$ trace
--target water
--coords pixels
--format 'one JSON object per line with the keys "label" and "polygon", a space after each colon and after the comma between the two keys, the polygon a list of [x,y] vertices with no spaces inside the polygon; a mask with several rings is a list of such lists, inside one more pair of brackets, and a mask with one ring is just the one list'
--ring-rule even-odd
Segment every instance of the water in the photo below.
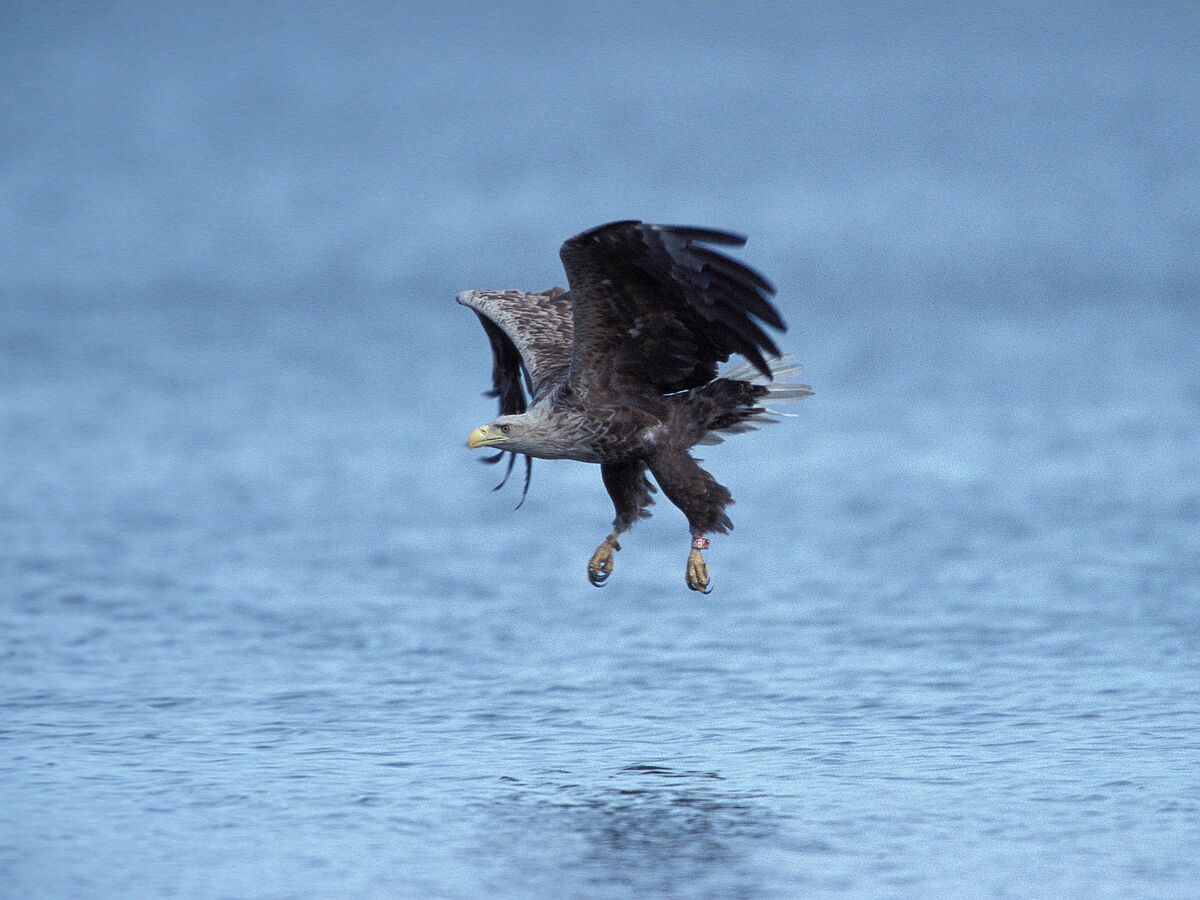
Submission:
{"label": "water", "polygon": [[[2,205],[13,212],[3,247],[0,407],[0,894],[15,897],[1195,896],[1200,835],[1200,366],[1196,363],[1198,17],[1187,7],[1142,5],[995,11],[916,7],[515,10],[511,12],[213,8],[199,19],[153,5],[71,9],[9,4],[4,13]],[[736,497],[735,530],[708,554],[717,592],[705,599],[684,589],[685,523],[667,504],[629,535],[603,592],[587,585],[583,566],[612,516],[594,467],[540,463],[524,509],[463,446],[468,430],[488,418],[486,341],[456,290],[558,282],[556,242],[585,226],[628,215],[748,230],[747,258],[778,280],[789,337],[818,393],[787,423],[704,452]]]}

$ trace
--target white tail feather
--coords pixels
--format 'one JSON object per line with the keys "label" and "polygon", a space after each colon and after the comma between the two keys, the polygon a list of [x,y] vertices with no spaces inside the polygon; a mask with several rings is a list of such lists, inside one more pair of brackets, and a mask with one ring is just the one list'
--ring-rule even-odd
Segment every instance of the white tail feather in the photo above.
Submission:
{"label": "white tail feather", "polygon": [[[774,380],[769,380],[753,366],[747,363],[742,363],[720,376],[727,379],[746,381],[765,386],[768,392],[766,400],[774,402],[785,402],[803,399],[813,394],[810,385],[787,381],[789,377],[797,375],[804,370],[802,365],[788,362],[792,359],[790,353],[767,360],[772,368]],[[789,415],[780,413],[772,414]]]}
{"label": "white tail feather", "polygon": [[[814,394],[809,385],[781,380],[799,374],[804,369],[800,364],[789,363],[790,355],[785,355],[769,360],[775,380],[769,380],[752,365],[745,363],[736,366],[720,376],[724,379],[746,381],[764,386],[767,391],[766,402],[789,402],[801,400]],[[715,445],[723,442],[723,435],[738,434],[756,430],[758,425],[779,423],[781,417],[796,418],[796,414],[782,412],[763,405],[755,413],[730,427],[708,432],[699,443],[705,445]]]}
{"label": "white tail feather", "polygon": [[[758,369],[748,362],[742,362],[719,376],[727,379],[749,381],[755,383],[764,383],[769,381]],[[790,362],[794,357],[790,354],[785,354],[767,360],[775,379],[784,378],[797,374],[803,370],[803,366],[797,363]]]}

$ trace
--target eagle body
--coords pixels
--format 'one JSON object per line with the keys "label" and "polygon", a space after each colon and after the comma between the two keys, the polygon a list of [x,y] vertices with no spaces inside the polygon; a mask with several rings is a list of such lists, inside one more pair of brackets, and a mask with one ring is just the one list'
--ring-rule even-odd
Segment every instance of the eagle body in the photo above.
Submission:
{"label": "eagle body", "polygon": [[[708,545],[706,534],[728,532],[733,526],[725,511],[733,497],[688,451],[697,444],[711,443],[777,419],[761,402],[799,399],[812,393],[806,385],[773,383],[771,376],[798,371],[797,365],[771,369],[766,357],[779,358],[779,350],[763,326],[784,331],[784,321],[769,300],[775,290],[762,275],[703,244],[742,246],[745,238],[727,232],[681,226],[660,226],[629,220],[596,227],[564,242],[560,252],[569,285],[538,292],[478,290],[461,292],[457,301],[475,310],[492,345],[492,395],[498,398],[501,416],[471,433],[470,447],[490,446],[502,451],[484,461],[497,463],[507,451],[509,474],[518,455],[525,455],[527,492],[533,457],[597,463],[615,508],[614,529],[589,563],[589,578],[599,586],[609,577],[617,537],[650,512],[656,485],[687,517],[693,541],[687,579],[691,588],[708,592],[708,577],[699,550]],[[735,353],[745,356],[749,365],[718,378],[718,366]]]}

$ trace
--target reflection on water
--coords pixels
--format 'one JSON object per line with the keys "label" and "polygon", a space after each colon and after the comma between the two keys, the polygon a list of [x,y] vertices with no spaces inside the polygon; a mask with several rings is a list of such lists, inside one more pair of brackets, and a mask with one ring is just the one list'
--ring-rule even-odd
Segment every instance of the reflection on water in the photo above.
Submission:
{"label": "reflection on water", "polygon": [[[489,809],[488,835],[482,852],[502,855],[529,880],[545,862],[545,841],[557,843],[565,855],[541,875],[553,882],[561,865],[574,872],[574,878],[595,888],[596,894],[633,892],[657,895],[684,893],[691,896],[761,896],[770,890],[762,883],[763,873],[748,864],[756,841],[777,831],[776,816],[753,796],[730,789],[718,772],[686,770],[635,762],[598,779],[599,789],[565,781],[526,786],[508,777],[512,792]],[[526,842],[536,847],[520,852]]]}

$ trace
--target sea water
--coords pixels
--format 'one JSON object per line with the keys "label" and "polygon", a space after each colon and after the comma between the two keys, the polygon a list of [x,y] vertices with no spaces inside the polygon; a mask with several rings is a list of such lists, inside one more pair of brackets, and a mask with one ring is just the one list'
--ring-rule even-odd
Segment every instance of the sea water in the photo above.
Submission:
{"label": "sea water", "polygon": [[[1197,364],[1197,15],[1186,6],[979,10],[950,7],[518,7],[505,13],[461,5],[430,13],[371,7],[57,8],[7,7],[3,203],[10,209],[0,325],[0,895],[7,897],[431,897],[1196,896],[1200,869],[1200,368]],[[734,533],[713,540],[711,597],[685,589],[686,522],[666,500],[625,538],[607,588],[591,588],[584,567],[613,514],[594,466],[537,462],[525,505],[465,448],[466,433],[491,416],[487,341],[457,290],[558,284],[557,242],[603,220],[633,216],[750,231],[743,257],[777,280],[791,350],[817,393],[783,423],[702,451],[706,466],[735,493]]]}

